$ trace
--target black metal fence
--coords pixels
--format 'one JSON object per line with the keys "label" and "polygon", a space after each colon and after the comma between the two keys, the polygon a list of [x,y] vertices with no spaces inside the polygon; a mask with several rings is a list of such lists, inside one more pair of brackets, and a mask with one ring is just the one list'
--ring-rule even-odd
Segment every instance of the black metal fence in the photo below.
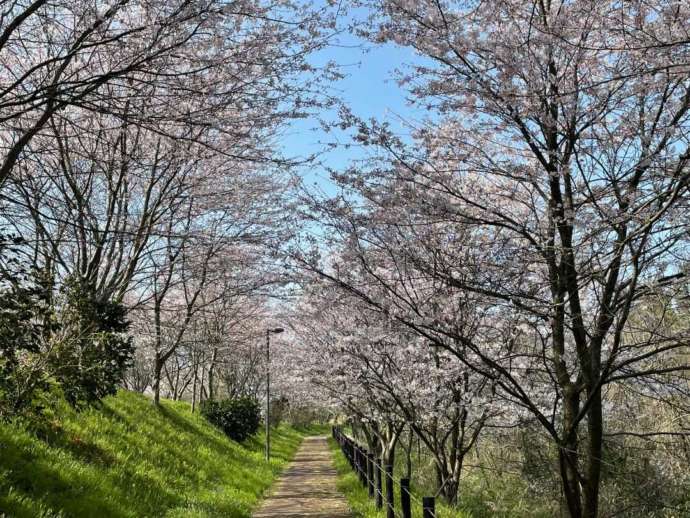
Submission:
{"label": "black metal fence", "polygon": [[394,487],[396,483],[393,474],[393,466],[384,464],[373,453],[369,452],[345,434],[337,427],[332,427],[332,436],[338,443],[344,455],[357,475],[362,485],[368,488],[369,497],[374,498],[377,509],[386,508],[387,518],[412,518],[412,501],[421,506],[423,518],[436,518],[435,497],[424,497],[421,502],[411,494],[409,478],[403,478],[398,481],[400,492],[399,507],[396,506]]}

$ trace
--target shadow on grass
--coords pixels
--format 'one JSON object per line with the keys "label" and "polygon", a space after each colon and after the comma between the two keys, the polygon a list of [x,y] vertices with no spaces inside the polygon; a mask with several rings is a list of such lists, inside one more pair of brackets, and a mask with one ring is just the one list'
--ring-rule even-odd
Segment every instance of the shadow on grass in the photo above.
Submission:
{"label": "shadow on grass", "polygon": [[166,402],[158,409],[144,396],[123,392],[114,397],[106,399],[100,407],[77,412],[65,407],[31,429],[22,424],[0,425],[0,509],[10,516],[21,518],[68,516],[76,518],[139,517],[249,517],[251,510],[282,468],[294,455],[303,437],[312,431],[280,427],[272,433],[273,457],[269,464],[262,459],[263,437],[261,433],[240,444],[231,441],[197,415],[190,412],[182,403]]}
{"label": "shadow on grass", "polygon": [[[0,466],[3,475],[0,479],[0,496],[0,503],[5,502],[0,507],[11,514],[7,516],[30,517],[39,516],[37,509],[47,509],[39,515],[53,516],[48,510],[58,510],[66,516],[83,517],[99,516],[112,517],[127,516],[118,499],[150,499],[152,494],[164,499],[171,505],[179,502],[180,498],[159,483],[131,470],[120,470],[117,475],[119,484],[113,484],[112,478],[97,465],[92,453],[94,445],[90,445],[78,455],[74,455],[76,444],[68,442],[60,442],[54,435],[50,443],[31,443],[17,431],[17,435],[3,434],[0,439],[4,448]],[[92,465],[80,464],[86,457]],[[112,456],[108,455],[109,463],[113,463]],[[100,447],[96,451],[103,452]]]}
{"label": "shadow on grass", "polygon": [[115,461],[115,457],[109,452],[97,444],[89,440],[78,434],[67,430],[58,422],[54,420],[51,421],[33,422],[29,429],[39,439],[52,448],[64,451],[70,455],[76,460],[87,463],[103,466],[107,466],[112,465]]}

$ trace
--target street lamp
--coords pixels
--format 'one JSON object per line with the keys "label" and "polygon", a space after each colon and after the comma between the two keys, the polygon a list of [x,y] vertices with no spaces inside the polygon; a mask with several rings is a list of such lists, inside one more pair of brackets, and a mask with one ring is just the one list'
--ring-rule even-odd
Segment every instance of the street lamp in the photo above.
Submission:
{"label": "street lamp", "polygon": [[265,424],[265,433],[266,437],[265,452],[266,460],[270,460],[270,335],[282,333],[285,330],[282,328],[268,328],[266,331],[266,401]]}

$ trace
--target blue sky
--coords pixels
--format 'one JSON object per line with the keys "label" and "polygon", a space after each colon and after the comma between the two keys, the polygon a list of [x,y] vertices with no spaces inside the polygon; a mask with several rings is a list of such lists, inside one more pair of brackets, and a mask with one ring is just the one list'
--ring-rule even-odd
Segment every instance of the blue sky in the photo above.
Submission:
{"label": "blue sky", "polygon": [[[418,108],[411,107],[406,100],[406,92],[395,83],[394,70],[418,59],[411,50],[392,45],[373,45],[350,34],[343,34],[328,48],[313,56],[312,63],[319,65],[331,60],[339,64],[346,77],[334,84],[325,86],[333,91],[357,116],[367,119],[374,117],[389,122],[393,128],[403,131],[402,119],[422,118],[423,114]],[[293,122],[281,141],[285,156],[305,156],[321,151],[327,142],[337,142],[342,145],[321,155],[322,166],[304,171],[302,175],[308,185],[316,185],[330,194],[334,192],[324,167],[343,169],[351,160],[365,158],[365,151],[355,146],[345,147],[349,142],[347,135],[327,134],[319,128],[318,119],[306,119]],[[335,113],[320,114],[329,120],[333,120]]]}

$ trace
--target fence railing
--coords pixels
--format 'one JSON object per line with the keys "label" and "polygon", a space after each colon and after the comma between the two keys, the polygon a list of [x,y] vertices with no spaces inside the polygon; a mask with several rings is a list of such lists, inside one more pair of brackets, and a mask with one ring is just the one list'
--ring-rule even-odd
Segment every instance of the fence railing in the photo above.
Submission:
{"label": "fence railing", "polygon": [[332,436],[338,443],[345,457],[357,475],[362,485],[368,488],[369,497],[374,498],[377,509],[386,508],[387,518],[412,518],[412,501],[421,506],[423,518],[436,518],[435,497],[423,497],[421,502],[413,495],[410,489],[410,481],[407,477],[399,479],[399,511],[395,504],[395,482],[392,465],[386,465],[374,455],[345,434],[337,427],[332,427]]}

